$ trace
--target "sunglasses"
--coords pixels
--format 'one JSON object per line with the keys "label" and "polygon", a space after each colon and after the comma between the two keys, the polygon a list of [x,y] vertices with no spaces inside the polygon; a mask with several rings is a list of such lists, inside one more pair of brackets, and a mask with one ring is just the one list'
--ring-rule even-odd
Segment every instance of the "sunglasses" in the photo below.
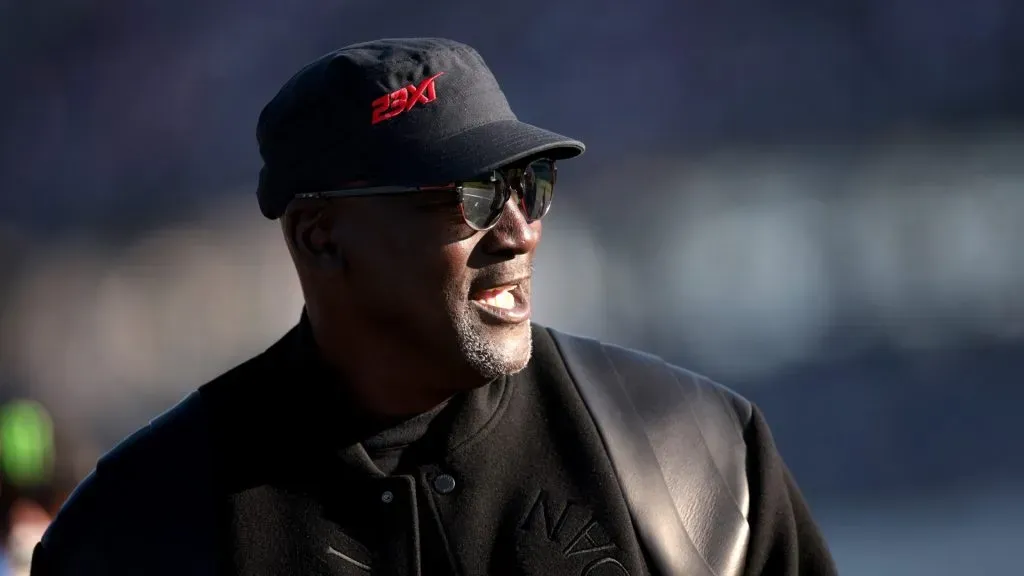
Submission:
{"label": "sunglasses", "polygon": [[390,186],[346,189],[296,194],[295,199],[315,199],[404,194],[429,191],[454,191],[457,195],[463,217],[467,225],[478,231],[485,231],[494,227],[501,220],[505,206],[515,193],[517,202],[528,222],[540,220],[550,209],[556,177],[555,160],[537,159],[524,166],[503,168],[474,179],[441,186],[412,187]]}

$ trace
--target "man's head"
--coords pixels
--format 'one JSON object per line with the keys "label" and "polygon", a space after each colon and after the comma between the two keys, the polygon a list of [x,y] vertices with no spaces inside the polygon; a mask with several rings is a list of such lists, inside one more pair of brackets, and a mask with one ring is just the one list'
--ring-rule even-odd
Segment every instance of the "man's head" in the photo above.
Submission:
{"label": "man's head", "polygon": [[529,301],[533,255],[541,236],[541,219],[550,204],[555,178],[554,161],[582,154],[583,144],[516,120],[494,78],[477,53],[468,46],[444,39],[395,39],[350,46],[325,55],[296,74],[264,109],[257,129],[263,163],[258,194],[262,212],[269,218],[280,218],[303,288],[309,315],[319,339],[332,339],[352,355],[345,362],[396,362],[414,374],[431,373],[455,389],[521,370],[530,357]]}

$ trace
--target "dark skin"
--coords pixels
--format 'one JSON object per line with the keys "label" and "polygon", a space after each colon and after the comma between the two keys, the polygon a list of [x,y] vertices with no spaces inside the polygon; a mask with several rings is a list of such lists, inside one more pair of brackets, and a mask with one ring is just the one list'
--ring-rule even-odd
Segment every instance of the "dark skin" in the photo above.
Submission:
{"label": "dark skin", "polygon": [[497,375],[523,369],[530,355],[530,323],[506,324],[492,322],[471,302],[481,289],[517,281],[525,301],[529,300],[533,256],[541,238],[541,221],[528,222],[512,196],[495,228],[476,232],[465,223],[453,192],[424,192],[410,194],[293,202],[281,223],[299,276],[316,343],[325,360],[334,367],[364,412],[384,418],[408,416],[431,409],[458,392],[485,385]]}

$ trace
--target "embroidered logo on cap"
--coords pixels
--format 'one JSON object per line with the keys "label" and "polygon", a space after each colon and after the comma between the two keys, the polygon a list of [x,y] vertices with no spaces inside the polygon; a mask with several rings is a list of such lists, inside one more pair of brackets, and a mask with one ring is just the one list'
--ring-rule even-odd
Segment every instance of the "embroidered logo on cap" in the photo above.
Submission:
{"label": "embroidered logo on cap", "polygon": [[410,85],[379,97],[372,102],[372,124],[377,124],[409,111],[418,104],[433,102],[436,98],[435,80],[445,72],[440,72],[423,80],[417,85]]}

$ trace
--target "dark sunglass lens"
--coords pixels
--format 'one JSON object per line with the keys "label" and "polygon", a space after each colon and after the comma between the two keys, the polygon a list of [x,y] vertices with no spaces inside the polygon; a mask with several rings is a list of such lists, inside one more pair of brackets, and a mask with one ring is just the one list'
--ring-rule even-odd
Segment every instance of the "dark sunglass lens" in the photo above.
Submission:
{"label": "dark sunglass lens", "polygon": [[550,209],[555,181],[555,172],[554,161],[543,159],[534,161],[525,168],[523,175],[523,207],[528,220],[533,221],[541,219]]}
{"label": "dark sunglass lens", "polygon": [[491,227],[501,215],[505,201],[502,194],[503,184],[499,181],[482,181],[464,182],[462,186],[462,209],[465,220],[474,229],[483,230]]}

